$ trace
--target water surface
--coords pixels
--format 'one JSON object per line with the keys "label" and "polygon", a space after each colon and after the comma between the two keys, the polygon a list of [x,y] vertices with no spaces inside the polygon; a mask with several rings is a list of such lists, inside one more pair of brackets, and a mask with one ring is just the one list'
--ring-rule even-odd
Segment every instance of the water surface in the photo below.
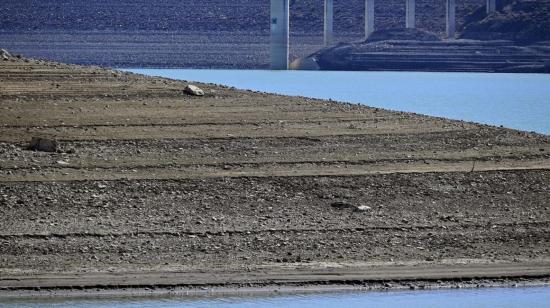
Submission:
{"label": "water surface", "polygon": [[550,75],[536,74],[455,73],[395,72],[351,72],[227,70],[146,69],[131,69],[132,72],[175,79],[190,80],[228,85],[238,88],[290,95],[295,95],[363,104],[376,107],[463,120],[536,132],[550,134]]}
{"label": "water surface", "polygon": [[119,298],[85,299],[17,300],[5,303],[5,307],[74,307],[78,308],[99,307],[148,307],[152,308],[171,307],[232,307],[236,308],[255,307],[310,307],[314,308],[331,307],[372,307],[401,308],[405,307],[416,308],[443,307],[447,308],[462,307],[469,307],[524,308],[522,307],[539,308],[550,306],[550,287],[537,287],[535,288],[507,288],[430,291],[388,292],[355,292],[291,295],[252,297],[189,297],[177,296],[158,298]]}

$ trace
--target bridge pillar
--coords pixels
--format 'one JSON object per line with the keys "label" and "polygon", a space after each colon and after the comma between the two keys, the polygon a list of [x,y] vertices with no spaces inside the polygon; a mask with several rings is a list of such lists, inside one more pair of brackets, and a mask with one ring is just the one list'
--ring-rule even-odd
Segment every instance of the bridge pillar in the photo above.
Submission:
{"label": "bridge pillar", "polygon": [[324,5],[324,42],[325,46],[328,46],[332,44],[333,38],[333,22],[334,18],[333,1],[335,0],[325,0]]}
{"label": "bridge pillar", "polygon": [[486,13],[489,14],[494,13],[496,10],[496,0],[487,0],[486,3]]}
{"label": "bridge pillar", "polygon": [[415,0],[406,0],[406,28],[415,28]]}
{"label": "bridge pillar", "polygon": [[448,38],[454,38],[456,29],[456,0],[446,0],[446,33]]}
{"label": "bridge pillar", "polygon": [[270,11],[271,19],[271,44],[270,56],[271,58],[271,69],[276,70],[287,70],[289,63],[289,0],[271,0],[271,7]]}
{"label": "bridge pillar", "polygon": [[374,19],[374,0],[365,0],[365,37],[368,37],[375,30]]}

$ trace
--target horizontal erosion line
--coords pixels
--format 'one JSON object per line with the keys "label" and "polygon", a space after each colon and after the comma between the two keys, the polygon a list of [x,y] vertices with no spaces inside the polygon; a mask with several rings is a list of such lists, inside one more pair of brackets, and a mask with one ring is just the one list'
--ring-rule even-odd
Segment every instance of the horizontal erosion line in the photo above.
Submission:
{"label": "horizontal erosion line", "polygon": [[355,172],[353,171],[342,173],[332,170],[306,170],[302,172],[293,172],[286,170],[286,172],[279,172],[271,170],[267,172],[257,171],[239,172],[241,171],[229,172],[206,172],[184,176],[163,176],[163,174],[151,176],[132,176],[133,173],[121,175],[119,174],[113,174],[110,176],[100,176],[84,178],[30,178],[26,179],[22,177],[11,179],[6,179],[0,180],[0,183],[23,183],[74,182],[86,182],[101,181],[105,182],[128,181],[177,181],[215,179],[225,178],[238,179],[254,179],[297,178],[313,178],[317,177],[338,178],[346,177],[347,178],[373,176],[395,175],[408,174],[418,175],[439,173],[456,174],[490,172],[546,172],[550,170],[550,166],[539,166],[513,167],[501,168],[478,168],[472,172],[469,168],[417,170],[413,169],[377,170],[371,170]]}
{"label": "horizontal erosion line", "polygon": [[[249,140],[258,139],[278,139],[301,138],[308,138],[312,140],[319,138],[342,137],[357,137],[380,136],[408,136],[429,135],[446,133],[467,132],[480,129],[478,128],[448,129],[421,131],[419,129],[416,131],[410,131],[400,132],[385,128],[378,132],[364,132],[369,129],[348,129],[354,133],[308,134],[305,132],[312,132],[305,129],[303,134],[297,134],[293,135],[286,132],[286,134],[247,135],[233,136],[239,132],[224,132],[231,136],[223,136],[225,137],[203,135],[180,137],[157,137],[125,138],[109,138],[103,135],[91,136],[95,138],[78,138],[69,136],[59,136],[51,137],[58,141],[65,142],[86,142],[123,141],[161,140],[226,140],[245,139]],[[23,140],[17,139],[3,139],[0,134],[0,142],[12,142],[17,141],[21,142]],[[34,133],[47,136],[51,133],[35,132]],[[34,132],[25,132],[26,134],[30,135]],[[258,130],[250,130],[249,132]],[[0,132],[2,128],[0,125]]]}
{"label": "horizontal erosion line", "polygon": [[[266,122],[210,122],[188,123],[154,123],[132,124],[95,124],[73,125],[69,125],[65,124],[61,125],[36,126],[30,125],[0,125],[0,129],[4,128],[11,129],[49,129],[62,128],[81,129],[99,127],[150,127],[182,127],[208,125],[211,126],[223,125],[246,126],[274,125],[278,127],[284,127],[280,122],[271,120],[266,120]],[[395,118],[379,118],[375,119],[361,118],[322,118],[320,119],[294,120],[294,119],[287,120],[281,119],[285,123],[297,124],[304,123],[310,123],[321,122],[321,124],[330,123],[361,122],[386,122],[397,119]],[[411,120],[404,118],[396,118],[400,120]],[[238,113],[240,112],[231,112],[227,115]],[[292,113],[293,111],[283,113]],[[224,113],[220,113],[221,116]]]}
{"label": "horizontal erosion line", "polygon": [[479,224],[455,224],[446,226],[436,225],[396,226],[362,227],[350,228],[301,229],[278,229],[256,230],[239,230],[207,231],[202,232],[194,231],[141,231],[117,233],[89,233],[85,232],[79,233],[60,233],[38,234],[0,234],[0,238],[7,240],[17,238],[47,239],[52,238],[85,237],[97,238],[110,237],[165,236],[181,237],[182,236],[209,236],[242,235],[246,236],[259,234],[290,233],[333,233],[344,232],[348,233],[359,232],[390,231],[406,231],[429,230],[442,229],[444,230],[478,228],[490,229],[494,227],[518,227],[543,226],[550,225],[550,221],[538,221],[536,222],[519,222],[501,223]]}
{"label": "horizontal erosion line", "polygon": [[[344,133],[304,135],[279,135],[275,134],[263,135],[249,135],[220,137],[218,136],[207,136],[203,135],[199,136],[173,137],[165,137],[159,138],[153,137],[131,138],[119,138],[115,139],[111,138],[97,138],[93,139],[79,138],[70,138],[50,137],[61,143],[82,142],[110,142],[114,143],[118,141],[125,142],[135,142],[153,140],[157,141],[162,140],[198,140],[221,141],[227,140],[230,141],[241,140],[278,139],[297,139],[313,141],[324,141],[322,140],[315,140],[319,138],[346,137],[354,137],[383,136],[400,136],[423,135],[427,135],[431,133],[439,133],[456,132],[460,130],[448,131],[415,132],[393,133],[387,132],[387,131],[375,133],[364,133],[348,134]],[[27,139],[21,140],[20,138],[8,139],[3,139],[1,135],[0,136],[0,143],[18,143],[30,141],[31,134]],[[49,136],[46,134],[37,134],[37,136]],[[0,134],[2,130],[0,126]]]}
{"label": "horizontal erosion line", "polygon": [[8,99],[21,98],[22,96],[36,98],[34,99],[54,98],[58,97],[63,98],[83,98],[92,100],[93,99],[122,99],[118,102],[124,102],[124,100],[129,100],[133,98],[151,99],[152,98],[172,98],[176,99],[180,98],[199,99],[201,98],[191,98],[191,96],[183,94],[177,95],[180,91],[178,90],[173,90],[169,91],[165,90],[161,91],[157,88],[150,88],[137,91],[128,90],[128,92],[111,93],[113,92],[105,93],[108,91],[117,90],[117,88],[111,88],[107,87],[87,90],[85,91],[76,87],[67,89],[71,91],[64,91],[68,88],[60,88],[54,90],[50,88],[42,89],[33,89],[36,91],[28,92],[29,87],[20,90],[18,89],[10,89],[6,88],[5,91],[16,92],[20,92],[18,95],[17,93],[0,95],[0,99]]}
{"label": "horizontal erosion line", "polygon": [[[442,159],[426,157],[421,157],[397,159],[390,158],[386,159],[360,160],[307,160],[285,161],[238,162],[222,161],[218,163],[186,163],[178,164],[170,163],[166,164],[146,165],[108,166],[73,166],[69,165],[63,166],[40,166],[45,170],[62,170],[66,169],[83,170],[101,169],[102,170],[141,169],[144,170],[159,168],[177,168],[181,167],[185,168],[194,167],[223,167],[227,166],[234,167],[259,167],[271,165],[279,165],[288,166],[304,164],[311,164],[329,166],[334,164],[359,165],[368,165],[375,166],[376,163],[388,164],[393,163],[424,163],[428,162],[441,163],[480,162],[497,162],[504,159],[518,161],[528,159],[532,160],[537,159],[550,159],[550,154],[542,155],[521,155],[522,159],[517,159],[515,155],[501,156],[465,157],[461,159],[446,158]],[[25,171],[32,170],[34,167],[3,167],[2,170],[21,170]]]}

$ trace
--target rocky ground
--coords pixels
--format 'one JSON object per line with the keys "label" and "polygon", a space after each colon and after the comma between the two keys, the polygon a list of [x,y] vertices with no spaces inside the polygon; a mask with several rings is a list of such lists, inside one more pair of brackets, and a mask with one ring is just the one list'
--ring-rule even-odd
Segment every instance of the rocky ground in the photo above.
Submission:
{"label": "rocky ground", "polygon": [[488,16],[481,10],[468,15],[465,21],[465,25],[460,38],[480,40],[510,40],[525,45],[535,42],[546,41],[550,41],[550,1],[546,0],[514,1],[508,0],[502,8],[495,13]]}
{"label": "rocky ground", "polygon": [[[153,2],[145,0],[106,0],[91,2],[84,0],[76,0],[61,3],[54,0],[29,0],[25,2],[0,2],[0,30],[5,31],[56,31],[60,32],[81,31],[108,31],[131,32],[137,31],[178,32],[252,32],[269,34],[269,16],[270,0],[235,0],[231,1],[213,0],[165,0],[161,2]],[[295,33],[314,33],[321,34],[323,30],[323,0],[291,0],[290,4],[291,12],[291,27]],[[335,31],[343,33],[364,33],[364,0],[348,0],[335,2]],[[438,0],[417,0],[417,17],[420,28],[440,33],[445,32],[445,3]],[[376,1],[376,25],[382,28],[390,28],[403,27],[405,22],[405,2],[401,0]],[[457,2],[457,16],[459,23],[468,15],[486,4],[484,0],[466,0]]]}
{"label": "rocky ground", "polygon": [[[365,279],[467,279],[483,277],[546,277],[550,272],[550,203],[550,138],[543,135],[341,103],[236,90],[211,84],[196,84],[206,92],[202,97],[183,93],[186,82],[147,77],[92,67],[85,67],[24,59],[3,53],[0,68],[0,288],[91,286],[130,286],[134,284],[179,285],[198,283],[230,285],[236,283],[361,281]],[[56,153],[27,150],[32,136],[57,140]]]}

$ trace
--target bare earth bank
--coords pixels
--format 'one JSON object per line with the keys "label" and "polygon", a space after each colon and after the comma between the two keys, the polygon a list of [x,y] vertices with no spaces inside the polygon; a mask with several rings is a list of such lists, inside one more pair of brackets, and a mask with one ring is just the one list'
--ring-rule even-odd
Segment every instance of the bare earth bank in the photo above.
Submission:
{"label": "bare earth bank", "polygon": [[[232,89],[215,85],[197,84],[207,92],[203,98],[183,94],[184,82],[142,76],[96,68],[12,58],[0,62],[0,285],[4,296],[23,290],[110,289],[157,287],[172,288],[267,286],[298,286],[327,284],[382,287],[509,285],[523,281],[547,283],[550,272],[550,153],[550,138],[546,136],[457,121],[299,97],[287,97]],[[25,149],[32,136],[55,138],[60,146],[56,153],[35,152]]]}

